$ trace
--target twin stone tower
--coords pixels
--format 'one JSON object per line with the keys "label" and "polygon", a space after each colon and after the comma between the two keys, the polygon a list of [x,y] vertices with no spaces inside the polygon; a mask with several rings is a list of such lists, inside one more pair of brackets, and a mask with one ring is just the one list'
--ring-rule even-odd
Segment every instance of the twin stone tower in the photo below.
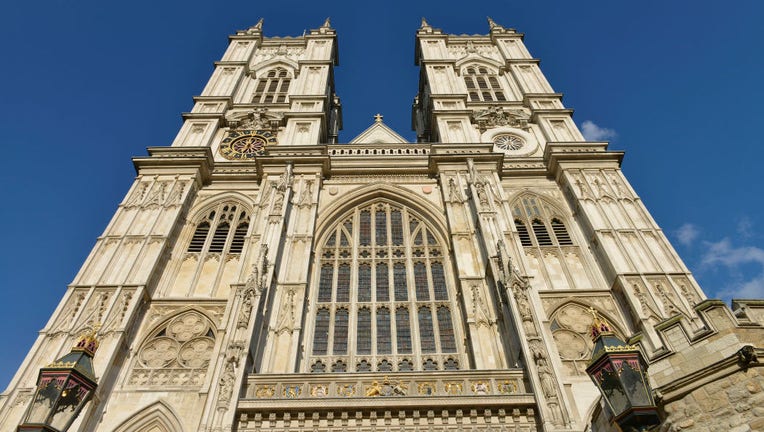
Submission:
{"label": "twin stone tower", "polygon": [[623,152],[608,150],[608,143],[587,141],[525,47],[522,34],[490,21],[488,35],[449,35],[423,21],[416,35],[415,62],[420,68],[419,88],[411,110],[417,143],[408,142],[377,118],[371,126],[348,144],[337,143],[343,112],[333,78],[338,57],[335,31],[328,22],[300,37],[264,37],[261,23],[235,34],[171,146],[148,148],[149,155],[133,159],[138,176],[0,401],[0,431],[14,431],[32,398],[39,369],[65,354],[82,334],[97,329],[100,346],[93,360],[99,388],[70,430],[120,432],[321,431],[618,431],[585,369],[592,354],[590,309],[605,319],[620,338],[638,346],[645,357],[663,420],[659,430],[764,430],[764,384],[757,356],[762,356],[764,301],[735,300],[734,311],[705,295],[620,170]]}

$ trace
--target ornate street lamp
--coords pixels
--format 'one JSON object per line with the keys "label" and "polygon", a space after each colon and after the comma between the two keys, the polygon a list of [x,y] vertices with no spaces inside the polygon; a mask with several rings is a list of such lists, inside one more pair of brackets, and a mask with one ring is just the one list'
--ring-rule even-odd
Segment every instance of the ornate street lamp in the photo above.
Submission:
{"label": "ornate street lamp", "polygon": [[39,431],[52,432],[65,432],[91,397],[97,386],[97,382],[93,369],[93,356],[98,346],[98,342],[95,336],[96,329],[81,338],[71,352],[45,367],[41,368],[38,378],[36,390],[31,404],[17,429],[17,432]]}
{"label": "ornate street lamp", "polygon": [[594,342],[593,354],[586,371],[601,393],[616,421],[623,431],[643,431],[661,423],[646,374],[647,365],[638,348],[633,345],[628,345],[614,334],[607,323],[599,317],[594,309],[590,308],[593,318],[591,336]]}

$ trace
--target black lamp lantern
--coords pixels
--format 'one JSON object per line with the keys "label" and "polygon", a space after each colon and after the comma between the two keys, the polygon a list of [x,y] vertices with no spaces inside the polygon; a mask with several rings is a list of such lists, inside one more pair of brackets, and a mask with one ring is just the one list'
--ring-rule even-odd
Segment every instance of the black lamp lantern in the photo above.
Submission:
{"label": "black lamp lantern", "polygon": [[593,354],[589,365],[585,370],[598,388],[621,429],[625,431],[643,431],[661,423],[652,395],[652,391],[646,376],[647,366],[638,348],[632,345],[628,345],[614,334],[607,323],[599,317],[594,309],[589,309],[594,318],[591,330],[591,335],[594,342]]}
{"label": "black lamp lantern", "polygon": [[98,346],[94,331],[81,338],[71,352],[45,367],[41,368],[38,378],[37,387],[31,404],[24,416],[22,422],[17,428],[17,432],[37,431],[56,432],[63,432],[67,430],[91,397],[98,384],[93,369],[93,356]]}

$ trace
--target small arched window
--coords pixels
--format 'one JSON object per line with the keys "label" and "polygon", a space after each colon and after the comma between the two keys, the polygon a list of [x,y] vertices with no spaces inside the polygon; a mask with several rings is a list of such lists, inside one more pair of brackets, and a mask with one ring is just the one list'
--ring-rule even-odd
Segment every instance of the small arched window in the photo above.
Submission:
{"label": "small arched window", "polygon": [[486,67],[470,66],[465,69],[462,74],[468,91],[468,100],[471,102],[480,102],[507,101],[497,76],[489,71]]}
{"label": "small arched window", "polygon": [[253,99],[253,103],[285,103],[291,81],[291,77],[286,69],[278,67],[267,72],[264,77],[260,78],[258,81]]}

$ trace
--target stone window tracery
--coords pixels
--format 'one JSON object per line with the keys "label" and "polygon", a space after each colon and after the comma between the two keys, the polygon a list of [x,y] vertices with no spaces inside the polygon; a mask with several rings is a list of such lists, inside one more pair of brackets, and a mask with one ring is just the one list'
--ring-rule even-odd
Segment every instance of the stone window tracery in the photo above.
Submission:
{"label": "stone window tracery", "polygon": [[538,289],[592,289],[592,276],[588,272],[584,260],[583,253],[575,243],[564,221],[565,219],[559,210],[538,196],[530,193],[525,193],[513,201],[512,206],[513,217],[519,241],[524,250],[531,274],[535,276],[532,282]]}
{"label": "stone window tracery", "polygon": [[260,78],[258,81],[253,99],[253,103],[285,103],[291,81],[291,77],[289,73],[285,68],[277,67],[267,72],[264,77]]}
{"label": "stone window tracery", "polygon": [[[226,202],[219,205],[207,213],[197,225],[186,252],[205,253],[220,253],[241,254],[249,225],[249,217],[246,211],[240,208],[236,203]],[[235,227],[232,231],[231,227]]]}
{"label": "stone window tracery", "polygon": [[[568,303],[560,308],[554,313],[550,322],[550,328],[561,359],[567,375],[573,375],[586,376],[585,369],[591,356],[591,350],[593,346],[590,336],[591,315],[586,306],[575,303]],[[617,329],[608,321],[614,331],[619,337],[623,337]],[[603,313],[598,310],[599,315]]]}
{"label": "stone window tracery", "polygon": [[324,365],[330,364],[332,371],[399,371],[458,368],[459,363],[460,317],[456,316],[455,298],[447,282],[447,255],[429,226],[407,208],[384,199],[352,209],[330,230],[317,254],[318,260],[317,281],[314,293],[312,328],[307,333],[312,339],[307,346],[311,348],[304,370],[319,373],[328,370]]}
{"label": "stone window tracery", "polygon": [[480,102],[507,101],[497,76],[485,66],[475,65],[471,65],[462,70],[462,75],[468,91],[468,100],[471,102]]}
{"label": "stone window tracery", "polygon": [[189,239],[187,245],[182,241],[178,242],[179,247],[184,248],[179,255],[183,258],[173,262],[177,265],[174,280],[168,282],[161,288],[164,295],[179,296],[227,297],[232,283],[237,281],[241,270],[241,259],[247,243],[250,225],[250,210],[242,203],[231,200],[224,200],[202,212],[186,228]]}
{"label": "stone window tracery", "polygon": [[182,313],[158,326],[145,341],[138,351],[132,373],[129,380],[130,385],[160,385],[175,386],[202,385],[215,345],[216,333],[213,325],[202,313],[192,310]]}
{"label": "stone window tracery", "polygon": [[564,224],[559,216],[555,216],[551,208],[542,206],[540,200],[532,196],[524,196],[514,202],[513,211],[514,220],[522,246],[526,247],[537,246],[541,247],[548,246],[568,246],[573,245],[571,238]]}

